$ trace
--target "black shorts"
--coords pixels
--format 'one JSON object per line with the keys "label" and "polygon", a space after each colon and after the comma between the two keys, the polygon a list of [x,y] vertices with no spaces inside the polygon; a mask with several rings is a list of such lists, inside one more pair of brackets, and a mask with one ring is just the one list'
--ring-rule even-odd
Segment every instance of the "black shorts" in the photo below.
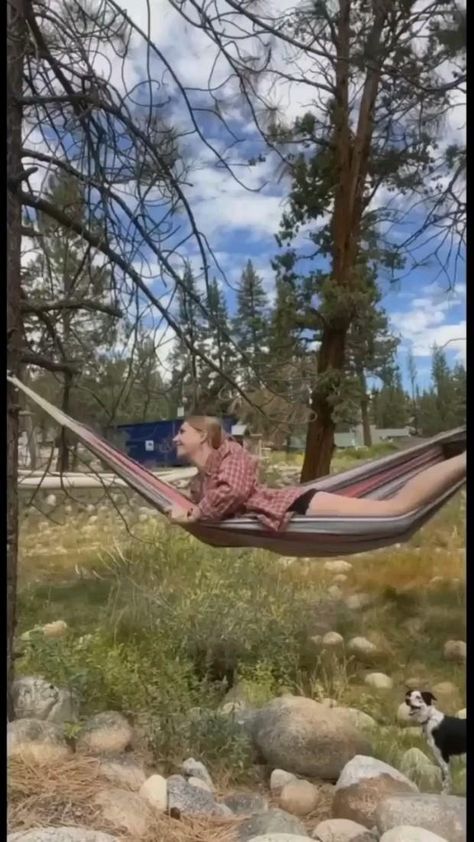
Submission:
{"label": "black shorts", "polygon": [[290,512],[294,512],[301,515],[307,515],[307,510],[312,499],[317,493],[317,489],[312,488],[305,492],[297,498],[295,500],[289,508],[288,511]]}

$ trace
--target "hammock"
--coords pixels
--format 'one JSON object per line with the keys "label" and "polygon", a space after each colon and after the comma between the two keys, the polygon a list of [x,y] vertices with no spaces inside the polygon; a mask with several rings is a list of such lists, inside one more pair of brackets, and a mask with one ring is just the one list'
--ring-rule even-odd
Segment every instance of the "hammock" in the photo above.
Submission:
{"label": "hammock", "polygon": [[[407,540],[453,496],[465,482],[461,480],[425,506],[407,514],[387,517],[293,516],[287,528],[279,533],[268,530],[255,518],[248,516],[231,518],[217,522],[198,522],[182,527],[197,538],[210,546],[261,548],[283,555],[317,557],[354,554],[376,549]],[[463,449],[466,436],[465,428],[444,433],[404,451],[398,452],[335,475],[328,476],[302,485],[303,490],[314,488],[347,496],[385,499],[394,495],[411,477],[448,457],[450,444],[455,446],[455,452]],[[165,512],[174,504],[185,506],[189,504],[189,499],[82,424],[71,418],[13,376],[7,375],[7,379],[25,394],[59,424],[73,432],[87,448],[160,512]]]}

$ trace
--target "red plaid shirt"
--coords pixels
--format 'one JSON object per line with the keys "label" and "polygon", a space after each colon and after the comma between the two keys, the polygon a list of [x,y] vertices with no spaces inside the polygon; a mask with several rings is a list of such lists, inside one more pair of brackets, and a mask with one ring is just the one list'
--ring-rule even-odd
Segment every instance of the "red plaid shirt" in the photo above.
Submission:
{"label": "red plaid shirt", "polygon": [[200,520],[218,521],[233,516],[251,515],[257,517],[268,529],[277,530],[285,527],[292,515],[288,511],[289,507],[304,492],[300,486],[277,489],[258,484],[258,460],[247,452],[236,442],[228,437],[218,449],[212,452],[203,471],[193,478],[190,488],[191,499],[200,509]]}

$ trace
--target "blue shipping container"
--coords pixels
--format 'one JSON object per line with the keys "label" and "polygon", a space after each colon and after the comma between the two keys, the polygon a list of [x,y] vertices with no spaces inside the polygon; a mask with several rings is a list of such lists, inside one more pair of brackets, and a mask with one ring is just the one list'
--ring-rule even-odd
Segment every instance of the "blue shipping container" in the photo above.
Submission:
{"label": "blue shipping container", "polygon": [[[182,459],[178,458],[173,442],[173,438],[177,433],[182,423],[182,419],[174,419],[152,422],[136,423],[120,425],[114,428],[121,440],[121,446],[125,449],[128,456],[149,468],[154,467],[174,467],[186,464]],[[225,430],[230,434],[232,426],[236,420],[228,415],[220,419]]]}

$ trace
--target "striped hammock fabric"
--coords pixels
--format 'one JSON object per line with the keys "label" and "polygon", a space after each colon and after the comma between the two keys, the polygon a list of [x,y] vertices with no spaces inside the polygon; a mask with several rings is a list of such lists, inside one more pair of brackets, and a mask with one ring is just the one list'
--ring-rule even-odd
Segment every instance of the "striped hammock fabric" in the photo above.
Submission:
{"label": "striped hammock fabric", "polygon": [[[197,538],[210,546],[260,548],[283,555],[315,557],[355,554],[405,541],[440,509],[465,483],[461,480],[424,507],[401,516],[349,517],[322,516],[318,517],[294,516],[285,530],[274,532],[265,529],[257,519],[248,516],[231,518],[218,522],[198,522],[182,527]],[[444,433],[404,451],[392,454],[338,474],[325,477],[300,486],[305,490],[313,488],[347,496],[386,499],[396,493],[411,477],[446,458],[446,445],[453,444],[462,446],[466,439],[466,428],[459,429]],[[161,512],[165,512],[174,504],[185,506],[189,503],[188,498],[127,456],[84,425],[71,418],[13,376],[7,375],[7,379],[60,425],[70,430],[96,456],[105,463],[134,490]]]}

